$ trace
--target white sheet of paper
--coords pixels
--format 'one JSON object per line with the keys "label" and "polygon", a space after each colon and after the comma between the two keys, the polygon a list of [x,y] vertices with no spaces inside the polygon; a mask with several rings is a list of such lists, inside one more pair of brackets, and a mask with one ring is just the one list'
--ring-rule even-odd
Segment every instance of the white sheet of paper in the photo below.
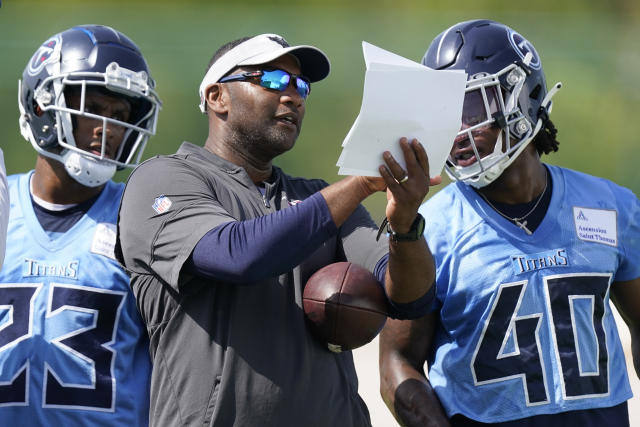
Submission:
{"label": "white sheet of paper", "polygon": [[462,107],[467,75],[461,71],[436,71],[363,41],[363,50],[367,66],[361,110],[343,143],[343,149],[337,163],[340,175],[356,175],[379,176],[378,167],[383,164],[382,153],[388,150],[401,165],[405,166],[404,157],[398,143],[399,137],[416,138],[424,145],[429,157],[430,175],[440,175],[456,134],[460,128]]}
{"label": "white sheet of paper", "polygon": [[367,68],[369,68],[369,64],[374,63],[386,64],[393,66],[404,66],[421,69],[426,67],[424,65],[420,64],[396,54],[383,49],[367,42],[363,41],[362,43],[364,60]]}

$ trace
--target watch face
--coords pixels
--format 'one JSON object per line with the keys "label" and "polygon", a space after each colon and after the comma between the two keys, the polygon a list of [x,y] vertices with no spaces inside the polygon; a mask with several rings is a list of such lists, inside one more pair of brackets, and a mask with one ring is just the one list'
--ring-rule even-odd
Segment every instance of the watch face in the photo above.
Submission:
{"label": "watch face", "polygon": [[423,215],[417,214],[416,218],[412,224],[410,230],[406,233],[395,233],[391,229],[390,236],[393,241],[415,241],[421,239],[425,228],[425,221]]}

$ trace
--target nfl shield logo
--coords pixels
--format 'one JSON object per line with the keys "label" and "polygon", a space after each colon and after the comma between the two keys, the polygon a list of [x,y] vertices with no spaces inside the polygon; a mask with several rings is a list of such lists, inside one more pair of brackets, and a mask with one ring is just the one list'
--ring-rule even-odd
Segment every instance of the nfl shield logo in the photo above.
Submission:
{"label": "nfl shield logo", "polygon": [[167,197],[163,195],[161,195],[155,199],[152,208],[159,214],[161,214],[167,212],[170,208],[172,204],[171,200]]}

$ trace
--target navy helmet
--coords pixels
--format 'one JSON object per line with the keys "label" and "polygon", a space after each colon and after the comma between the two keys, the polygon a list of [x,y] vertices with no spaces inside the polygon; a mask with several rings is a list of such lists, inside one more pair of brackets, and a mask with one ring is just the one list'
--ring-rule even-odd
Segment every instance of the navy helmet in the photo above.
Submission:
{"label": "navy helmet", "polygon": [[[148,138],[155,133],[158,113],[161,103],[155,91],[155,83],[150,74],[148,66],[138,47],[126,36],[110,27],[97,25],[81,25],[54,35],[43,43],[32,56],[24,70],[19,87],[20,128],[22,134],[40,154],[57,160],[64,164],[69,175],[85,186],[99,186],[111,178],[117,169],[135,166],[140,160]],[[73,134],[76,115],[101,120],[105,128],[108,124],[122,126],[127,130],[114,159],[105,156],[105,142],[106,132],[103,132],[102,153],[95,154],[77,148]],[[126,98],[131,106],[131,114],[127,122],[99,115],[85,109],[85,97],[87,89],[97,88],[113,96]],[[69,107],[65,94],[72,87],[80,94],[80,106],[77,110]]]}
{"label": "navy helmet", "polygon": [[[557,83],[551,91],[547,91],[545,77],[540,57],[532,44],[513,29],[503,24],[489,20],[473,20],[456,24],[439,34],[431,43],[422,60],[422,64],[437,70],[464,70],[467,74],[467,83],[461,129],[457,138],[468,138],[473,146],[477,161],[466,167],[457,166],[454,159],[448,158],[446,169],[449,175],[476,187],[483,187],[496,179],[524,149],[537,133],[548,118],[551,108],[551,98],[560,87]],[[493,153],[480,158],[473,139],[473,131],[486,126],[498,126],[502,129]]]}

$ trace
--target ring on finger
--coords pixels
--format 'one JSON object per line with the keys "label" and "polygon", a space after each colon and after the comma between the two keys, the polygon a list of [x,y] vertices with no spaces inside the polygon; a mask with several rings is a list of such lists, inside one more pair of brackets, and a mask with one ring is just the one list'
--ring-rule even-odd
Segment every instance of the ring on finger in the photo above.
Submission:
{"label": "ring on finger", "polygon": [[402,184],[407,181],[408,181],[409,178],[408,175],[404,175],[404,177],[396,181],[400,184]]}

